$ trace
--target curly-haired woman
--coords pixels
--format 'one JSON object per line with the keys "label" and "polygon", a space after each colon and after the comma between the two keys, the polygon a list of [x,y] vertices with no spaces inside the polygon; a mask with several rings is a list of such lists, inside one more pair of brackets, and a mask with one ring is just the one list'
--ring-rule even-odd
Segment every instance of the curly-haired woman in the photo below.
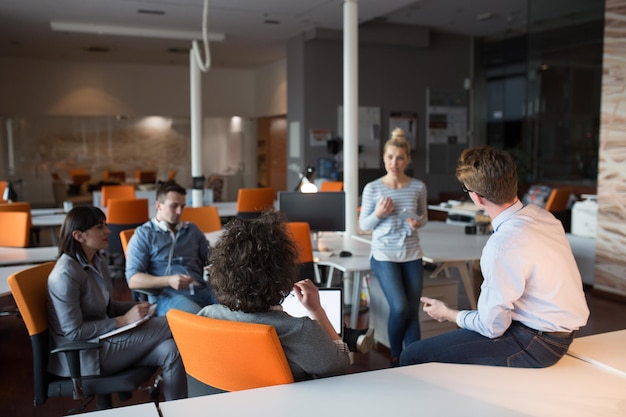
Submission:
{"label": "curly-haired woman", "polygon": [[[314,283],[307,279],[293,283],[299,268],[297,247],[286,231],[285,223],[277,212],[266,212],[254,220],[233,219],[226,227],[211,255],[210,282],[216,293],[220,304],[208,305],[197,314],[218,319],[265,324],[274,326],[296,381],[319,377],[347,374],[350,364],[348,347],[337,334],[320,304],[319,293]],[[314,319],[306,317],[295,318],[282,311],[280,305],[292,290]]]}

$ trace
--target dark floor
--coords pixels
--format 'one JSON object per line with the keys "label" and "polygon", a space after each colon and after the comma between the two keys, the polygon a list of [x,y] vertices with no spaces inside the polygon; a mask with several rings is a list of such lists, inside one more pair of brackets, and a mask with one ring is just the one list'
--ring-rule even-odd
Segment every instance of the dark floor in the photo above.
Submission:
{"label": "dark floor", "polygon": [[[34,407],[32,403],[32,355],[28,335],[21,319],[17,316],[0,317],[0,368],[2,372],[0,379],[0,416],[8,417],[15,416],[23,417],[34,416],[52,417],[65,415],[69,409],[80,406],[81,402],[68,399],[50,398],[44,406]],[[591,313],[588,325],[576,334],[582,336],[622,329],[626,329],[626,302],[609,299],[587,288],[586,294]],[[358,372],[387,368],[389,360],[389,352],[384,346],[376,346],[367,354],[355,354],[352,372]],[[131,297],[124,280],[115,279],[116,293],[113,297],[120,298]],[[134,394],[133,399],[116,405],[127,405],[150,401],[147,393],[140,392]],[[14,310],[15,306],[11,296],[0,297],[0,311]],[[368,315],[367,312],[360,314],[358,328],[367,326]],[[86,410],[94,410],[94,405],[90,404]]]}

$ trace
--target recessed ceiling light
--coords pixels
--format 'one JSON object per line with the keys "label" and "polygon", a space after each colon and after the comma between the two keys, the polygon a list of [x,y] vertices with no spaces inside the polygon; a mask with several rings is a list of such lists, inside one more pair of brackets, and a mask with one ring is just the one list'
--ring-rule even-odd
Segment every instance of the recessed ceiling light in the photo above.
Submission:
{"label": "recessed ceiling light", "polygon": [[[160,28],[132,27],[112,25],[71,22],[67,22],[51,21],[50,24],[52,29],[56,31],[66,32],[89,33],[103,35],[131,36],[149,38],[173,39],[188,40],[201,40],[203,37],[201,31],[172,30]],[[208,41],[224,41],[225,37],[225,33],[216,33],[208,32]]]}

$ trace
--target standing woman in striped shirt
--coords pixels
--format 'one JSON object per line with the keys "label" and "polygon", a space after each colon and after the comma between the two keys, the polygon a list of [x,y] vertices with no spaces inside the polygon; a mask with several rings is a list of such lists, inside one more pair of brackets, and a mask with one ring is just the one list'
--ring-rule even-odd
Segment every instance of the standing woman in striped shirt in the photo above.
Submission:
{"label": "standing woman in striped shirt", "polygon": [[423,278],[422,259],[422,250],[419,243],[418,229],[427,223],[427,192],[425,184],[421,181],[407,176],[405,171],[410,161],[410,146],[402,129],[396,128],[384,147],[383,159],[387,174],[367,184],[363,192],[359,224],[362,230],[373,230],[370,263],[389,305],[388,331],[392,366],[397,366],[402,347],[420,339],[419,309]]}

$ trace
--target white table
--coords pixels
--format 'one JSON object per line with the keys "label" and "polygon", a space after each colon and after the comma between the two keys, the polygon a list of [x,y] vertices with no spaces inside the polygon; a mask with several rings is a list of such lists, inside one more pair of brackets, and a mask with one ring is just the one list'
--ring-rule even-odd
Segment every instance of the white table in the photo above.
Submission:
{"label": "white table", "polygon": [[575,338],[570,346],[567,354],[574,357],[604,369],[612,371],[626,378],[626,330],[620,330],[611,332],[589,336],[579,338]]}
{"label": "white table", "polygon": [[[351,287],[352,291],[350,305],[351,310],[350,319],[350,327],[356,328],[360,304],[360,294],[362,279],[361,273],[370,270],[370,262],[369,257],[371,248],[369,244],[358,240],[353,239],[345,234],[331,232],[333,233],[322,233],[318,235],[317,242],[313,241],[313,247],[320,249],[313,252],[318,265],[329,267],[326,284],[328,288],[331,284],[335,268],[343,273],[344,287],[348,296]],[[339,257],[340,251],[349,251],[352,255],[349,257]],[[350,282],[350,275],[352,275],[352,282]]]}
{"label": "white table", "polygon": [[[465,234],[463,228],[441,222],[431,221],[419,230],[420,244],[423,251],[423,261],[438,265],[437,269],[430,274],[433,278],[452,269],[457,269],[467,295],[471,308],[476,310],[476,297],[473,284],[473,262],[481,258],[482,250],[490,235],[482,235],[478,234],[470,235]],[[371,235],[357,235],[352,238],[365,242],[371,242]]]}
{"label": "white table", "polygon": [[584,237],[566,233],[567,238],[569,243],[584,284],[593,285],[594,283],[595,269],[595,253],[596,241],[595,237]]}
{"label": "white table", "polygon": [[58,252],[58,248],[55,246],[48,246],[44,247],[22,248],[0,247],[0,266],[6,266],[30,264],[36,264],[56,260]]}
{"label": "white table", "polygon": [[52,244],[56,245],[58,241],[57,229],[60,228],[64,221],[67,214],[62,210],[56,209],[58,211],[50,213],[45,212],[52,209],[34,209],[39,211],[38,215],[37,212],[33,213],[34,210],[31,210],[31,222],[33,227],[37,227],[42,228],[49,230]]}
{"label": "white table", "polygon": [[[459,271],[459,275],[468,297],[471,308],[476,309],[476,298],[474,292],[472,275],[473,261],[480,259],[483,247],[490,235],[466,235],[463,228],[441,222],[429,222],[425,227],[420,229],[420,243],[424,252],[423,261],[438,264],[438,268],[429,275],[434,279],[439,274],[455,268]],[[334,269],[338,269],[344,273],[353,273],[354,278],[352,286],[350,325],[355,329],[358,319],[362,273],[370,270],[369,256],[370,252],[371,235],[361,235],[349,237],[341,233],[328,232],[319,234],[317,242],[313,241],[313,246],[324,250],[314,251],[317,264],[330,267],[327,282],[328,287]],[[204,234],[213,246],[219,238],[221,231]],[[339,253],[343,250],[351,251],[352,257],[340,257]]]}
{"label": "white table", "polygon": [[215,202],[211,205],[217,207],[219,216],[222,218],[225,217],[235,217],[237,214],[237,201],[228,201],[226,202]]}
{"label": "white table", "polygon": [[33,217],[44,216],[61,214],[65,214],[64,210],[61,208],[34,208],[30,210],[32,218]]}
{"label": "white table", "polygon": [[150,402],[151,403],[146,403],[134,405],[118,407],[111,409],[94,411],[81,414],[81,416],[98,417],[160,417],[157,407],[154,403]]}
{"label": "white table", "polygon": [[454,205],[447,203],[442,203],[438,205],[428,205],[427,208],[431,210],[440,211],[448,213],[451,211],[462,213],[472,217],[476,215],[480,211],[476,205],[472,202],[462,202],[464,203]]}
{"label": "white table", "polygon": [[10,289],[8,285],[8,277],[15,273],[31,267],[35,266],[35,264],[21,264],[23,265],[4,266],[0,266],[0,297],[7,295],[11,293]]}
{"label": "white table", "polygon": [[525,369],[434,363],[366,372],[303,382],[160,403],[160,407],[163,417],[191,417],[211,415],[228,416],[242,416],[253,415],[282,417],[358,416],[367,417],[379,417],[387,415],[496,417],[509,416],[574,417],[625,416],[626,412],[626,379],[566,355],[558,364],[544,369]]}

